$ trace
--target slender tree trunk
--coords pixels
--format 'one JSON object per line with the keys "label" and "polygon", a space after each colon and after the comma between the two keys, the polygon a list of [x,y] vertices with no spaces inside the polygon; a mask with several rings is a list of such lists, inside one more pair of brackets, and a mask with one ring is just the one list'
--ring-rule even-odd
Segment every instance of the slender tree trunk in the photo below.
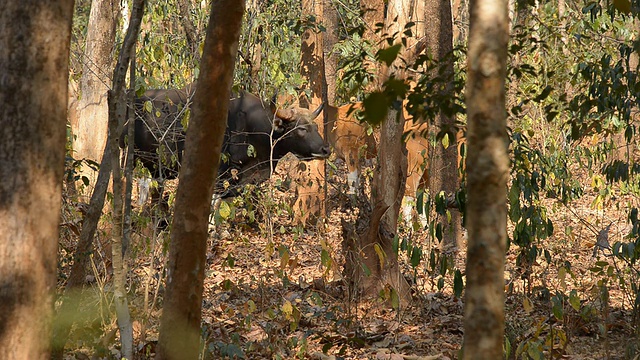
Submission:
{"label": "slender tree trunk", "polygon": [[[323,189],[325,185],[325,160],[317,160],[311,162],[307,162],[297,167],[300,171],[295,176],[297,185],[296,190],[298,197],[294,205],[297,221],[304,224],[309,221],[315,223],[319,218],[324,217],[325,210],[324,205],[325,194]],[[326,86],[323,45],[323,34],[312,29],[307,29],[303,35],[301,50],[301,74],[307,79],[312,92],[312,98],[308,100],[308,104],[300,104],[304,107],[315,108],[326,99]],[[318,23],[323,22],[323,0],[302,0],[302,10],[303,16],[315,16]],[[320,134],[324,136],[324,116],[315,118]]]}
{"label": "slender tree trunk", "polygon": [[[74,157],[79,159],[86,158],[100,163],[107,140],[108,115],[107,92],[111,83],[110,74],[107,69],[112,69],[114,62],[114,47],[119,15],[119,1],[113,0],[92,0],[84,54],[81,60],[83,71],[80,81],[80,91],[81,95],[77,105],[78,109],[77,123],[72,123],[72,131],[75,137],[73,144]],[[90,180],[91,187],[95,185],[96,173],[86,166],[81,170]]]}
{"label": "slender tree trunk", "polygon": [[113,226],[111,239],[114,289],[114,299],[121,344],[121,355],[128,359],[133,358],[133,335],[132,324],[128,306],[126,287],[127,268],[123,250],[124,193],[123,188],[124,183],[121,169],[119,163],[120,152],[119,147],[119,138],[128,115],[128,107],[125,78],[140,30],[144,8],[145,0],[135,0],[132,6],[131,18],[113,75],[113,88],[109,93],[109,132],[115,136],[109,136],[110,146],[110,154],[112,166],[113,195]]}
{"label": "slender tree trunk", "polygon": [[505,84],[509,25],[507,0],[476,0],[471,2],[470,17],[471,25],[468,58],[468,77],[466,93],[468,114],[468,144],[469,148],[467,160],[468,186],[468,227],[467,284],[465,302],[465,330],[463,348],[463,359],[498,359],[503,357],[504,325],[504,269],[506,238],[507,202],[506,196],[509,171],[505,109]]}
{"label": "slender tree trunk", "polygon": [[0,14],[0,70],[2,84],[0,88],[0,180],[0,274],[0,359],[49,359],[52,313],[56,282],[57,254],[65,148],[65,125],[67,114],[69,59],[73,1],[12,0],[3,2]]}
{"label": "slender tree trunk", "polygon": [[177,4],[180,15],[180,19],[185,33],[186,40],[190,50],[192,57],[194,65],[200,62],[199,42],[198,30],[194,24],[192,20],[191,13],[192,9],[191,0],[178,0]]}
{"label": "slender tree trunk", "polygon": [[[339,26],[338,19],[338,13],[335,2],[330,0],[324,0],[323,3],[324,23],[326,31],[323,35],[323,48],[324,70],[326,85],[326,96],[323,100],[325,104],[332,105],[336,105],[336,78],[338,70],[338,58],[337,54],[333,53],[333,49],[338,40],[338,30]],[[325,123],[327,122],[325,118]]]}
{"label": "slender tree trunk", "polygon": [[198,359],[200,347],[201,310],[206,257],[206,245],[209,214],[214,182],[218,167],[227,118],[230,92],[245,2],[236,0],[220,0],[212,2],[202,60],[201,71],[197,84],[185,146],[184,163],[181,170],[172,228],[166,292],[156,359]]}
{"label": "slender tree trunk", "polygon": [[[436,140],[432,147],[429,168],[429,190],[432,200],[441,197],[438,201],[447,203],[447,198],[453,197],[459,188],[458,163],[457,131],[455,127],[455,116],[447,116],[441,111],[435,118],[433,124],[430,128],[431,138]],[[453,50],[453,28],[451,10],[451,4],[449,0],[426,0],[424,11],[426,21],[423,26],[427,45],[427,50],[440,64],[441,74],[431,74],[443,78],[446,82],[441,89],[442,95],[453,98],[453,59],[450,55]],[[456,209],[449,209],[445,206],[445,212],[437,215],[438,222],[437,226],[443,226],[443,246],[445,250],[452,250],[456,253],[462,234],[462,228],[460,212]],[[446,148],[443,143],[447,144]]]}

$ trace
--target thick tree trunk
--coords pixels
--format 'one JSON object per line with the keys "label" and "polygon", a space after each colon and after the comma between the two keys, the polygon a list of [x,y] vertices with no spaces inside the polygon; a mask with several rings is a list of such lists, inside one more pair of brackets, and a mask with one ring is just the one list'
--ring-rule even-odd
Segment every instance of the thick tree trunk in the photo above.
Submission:
{"label": "thick tree trunk", "polygon": [[[119,2],[112,0],[92,0],[84,55],[81,60],[83,70],[80,82],[80,91],[81,95],[77,105],[78,114],[76,123],[71,124],[75,138],[73,142],[74,157],[79,159],[86,158],[100,163],[107,140],[108,115],[107,92],[111,83],[111,73],[106,69],[112,69],[114,62],[114,46],[119,14]],[[90,180],[91,186],[95,185],[97,173],[85,166],[82,171]]]}
{"label": "thick tree trunk", "polygon": [[[325,160],[318,160],[301,164],[297,167],[300,171],[295,175],[298,186],[296,187],[297,197],[294,207],[297,221],[304,224],[308,222],[315,223],[319,218],[324,217],[325,191]],[[326,87],[323,46],[323,34],[312,29],[307,29],[303,35],[301,50],[301,74],[307,78],[312,94],[312,98],[308,100],[308,104],[300,104],[304,107],[315,108],[326,99]],[[302,10],[303,16],[315,16],[317,23],[323,22],[323,0],[302,0]],[[324,117],[317,117],[315,121],[318,125],[318,129],[324,137]]]}
{"label": "thick tree trunk", "polygon": [[111,162],[109,142],[106,143],[96,182],[92,194],[89,207],[83,220],[81,233],[75,250],[73,264],[71,268],[60,307],[57,312],[54,324],[54,336],[52,346],[52,359],[59,360],[63,358],[65,345],[71,328],[75,322],[73,315],[82,301],[82,287],[86,278],[86,271],[92,251],[93,241],[102,211],[111,173]]}
{"label": "thick tree trunk", "polygon": [[[392,301],[395,293],[399,301],[398,306],[406,305],[410,299],[409,286],[399,270],[397,256],[393,249],[392,244],[397,227],[397,219],[405,186],[407,166],[406,149],[402,140],[405,120],[402,114],[390,109],[381,129],[377,171],[372,185],[371,206],[371,216],[366,227],[361,217],[356,224],[356,229],[365,229],[365,231],[357,231],[357,236],[347,236],[348,245],[352,250],[347,257],[346,276],[351,279],[354,290],[362,292],[366,295],[377,295],[380,290],[392,289]],[[409,20],[412,9],[412,2],[408,0],[393,0],[388,2],[388,11],[385,23],[386,34],[400,34]],[[398,79],[405,79],[405,74],[402,68],[403,60],[399,57],[391,66],[382,68],[379,76],[381,84],[392,76]],[[396,38],[395,43],[401,43],[401,38]],[[407,54],[406,48],[401,54]],[[362,276],[368,272],[370,276]]]}
{"label": "thick tree trunk", "polygon": [[192,107],[192,114],[187,133],[184,157],[177,194],[172,228],[166,292],[156,359],[198,359],[200,347],[201,311],[204,276],[206,265],[206,245],[208,223],[213,186],[219,164],[220,155],[227,119],[230,92],[245,2],[236,0],[220,0],[212,3],[202,59],[201,70]]}
{"label": "thick tree trunk", "polygon": [[[363,39],[371,44],[372,46],[377,47],[382,40],[382,35],[376,32],[378,24],[384,24],[386,0],[360,0],[360,10],[362,14],[363,26],[364,26]],[[379,71],[379,66],[378,62],[365,60],[364,66],[370,73],[377,74]],[[377,77],[375,77],[373,82],[366,88],[367,92],[377,90],[380,84]]]}
{"label": "thick tree trunk", "polygon": [[507,201],[506,196],[509,171],[505,109],[505,82],[509,25],[507,0],[494,1],[486,0],[476,0],[471,2],[470,17],[471,25],[468,58],[468,77],[466,93],[468,114],[468,144],[469,148],[467,160],[468,188],[467,227],[468,231],[467,282],[465,301],[465,330],[463,348],[463,359],[498,359],[503,357],[504,323],[504,266],[506,241]]}
{"label": "thick tree trunk", "polygon": [[[438,200],[446,203],[448,198],[453,197],[459,188],[458,163],[457,131],[455,127],[455,116],[447,116],[441,112],[435,118],[433,124],[430,128],[431,138],[435,140],[440,132],[446,132],[448,147],[444,147],[443,140],[437,140],[432,148],[429,167],[429,190],[432,200],[440,196],[445,198]],[[453,50],[453,28],[451,10],[451,2],[447,0],[426,0],[424,11],[425,19],[424,34],[426,38],[427,50],[438,62],[449,61],[445,64],[440,63],[440,68],[444,68],[444,74],[433,74],[433,76],[440,76],[448,81],[441,90],[443,96],[453,97],[453,57],[446,58]],[[438,225],[443,227],[443,246],[445,250],[457,251],[462,233],[462,226],[460,212],[456,209],[445,208],[445,213],[437,215]]]}
{"label": "thick tree trunk", "polygon": [[0,90],[0,180],[0,274],[0,359],[49,359],[52,310],[56,284],[57,254],[65,147],[65,125],[67,113],[69,57],[73,1],[12,0],[3,2],[0,14],[0,72],[2,79]]}

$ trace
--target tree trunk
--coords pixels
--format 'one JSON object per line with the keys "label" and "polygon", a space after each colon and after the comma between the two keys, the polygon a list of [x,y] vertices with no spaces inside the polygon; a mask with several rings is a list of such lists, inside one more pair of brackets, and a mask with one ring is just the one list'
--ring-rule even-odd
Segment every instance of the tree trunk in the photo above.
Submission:
{"label": "tree trunk", "polygon": [[70,41],[73,10],[73,1],[11,0],[3,3],[0,13],[0,72],[2,79],[0,90],[0,120],[2,127],[0,134],[0,234],[0,347],[0,359],[49,359],[53,299],[56,288],[57,255],[65,149],[65,135],[67,110]]}
{"label": "tree trunk", "polygon": [[380,35],[375,32],[377,25],[383,23],[385,18],[385,0],[360,0],[360,9],[362,13],[362,18],[364,25],[363,39],[367,41],[373,45],[377,45],[382,38]]}
{"label": "tree trunk", "polygon": [[[107,92],[111,84],[110,73],[106,71],[113,68],[114,60],[114,46],[119,14],[119,2],[111,0],[92,0],[84,54],[82,59],[83,69],[82,76],[80,80],[80,91],[81,95],[77,105],[78,109],[77,122],[71,124],[75,138],[73,142],[74,157],[79,159],[86,158],[100,163],[107,140],[108,115]],[[96,173],[88,167],[84,166],[82,172],[89,178],[91,186],[95,186]]]}
{"label": "tree trunk", "polygon": [[229,98],[245,2],[234,0],[220,0],[212,2],[211,11],[202,58],[201,70],[192,107],[192,114],[187,133],[183,165],[181,169],[172,227],[166,292],[160,330],[157,359],[198,359],[200,347],[201,311],[204,276],[206,265],[206,246],[208,221],[214,182],[219,164],[223,138],[226,127]]}
{"label": "tree trunk", "polygon": [[[385,0],[360,0],[360,9],[364,26],[363,39],[371,44],[372,46],[377,47],[382,39],[381,34],[377,33],[376,34],[377,24],[383,24],[385,17]],[[365,60],[364,66],[368,72],[375,74],[379,73],[379,66],[378,62]],[[373,82],[366,87],[366,92],[375,91],[380,85],[378,77],[375,77]]]}
{"label": "tree trunk", "polygon": [[[297,198],[294,207],[296,221],[304,224],[308,222],[314,223],[324,215],[325,194],[323,190],[325,186],[325,160],[317,160],[310,162],[300,163],[297,167],[300,171],[295,175]],[[307,80],[312,93],[312,98],[308,100],[308,104],[300,104],[304,107],[315,108],[326,98],[326,87],[322,33],[317,32],[313,29],[307,29],[303,35],[301,49],[301,73]],[[302,10],[303,16],[315,16],[317,23],[321,23],[323,19],[323,0],[302,0]],[[315,118],[320,134],[324,136],[324,116]]]}
{"label": "tree trunk", "polygon": [[[338,30],[339,26],[338,19],[338,13],[335,2],[330,0],[324,0],[323,5],[324,23],[326,31],[323,35],[323,48],[324,70],[326,85],[326,97],[322,100],[328,105],[336,105],[336,78],[338,70],[338,55],[332,52],[335,45],[338,41]],[[327,121],[325,118],[325,124]]]}
{"label": "tree trunk", "polygon": [[[453,197],[459,188],[458,163],[457,131],[455,127],[455,116],[447,116],[441,111],[435,118],[433,124],[430,128],[430,138],[436,140],[431,152],[429,168],[429,192],[432,199],[446,204],[448,198]],[[453,97],[453,58],[449,56],[453,50],[453,28],[451,10],[451,2],[447,0],[425,0],[424,14],[426,20],[423,27],[427,50],[438,62],[448,61],[439,65],[440,69],[444,68],[444,72],[440,74],[434,73],[433,76],[441,76],[447,83],[442,85],[441,91],[443,96]],[[443,226],[443,249],[457,251],[462,233],[462,228],[460,212],[456,209],[449,209],[444,205],[445,213],[438,214],[437,226]],[[447,147],[443,146],[443,141],[447,142]],[[442,136],[447,136],[446,141]],[[437,196],[442,199],[436,200]]]}
{"label": "tree trunk", "polygon": [[467,277],[463,353],[463,359],[498,359],[503,357],[504,323],[504,267],[506,238],[507,202],[506,195],[509,172],[509,161],[507,153],[507,138],[505,102],[505,82],[509,25],[507,0],[494,1],[484,0],[471,1],[470,17],[471,25],[468,58],[468,76],[466,93],[468,114],[468,155],[467,159],[468,189],[467,226],[468,232]]}
{"label": "tree trunk", "polygon": [[[405,306],[410,298],[409,286],[398,268],[397,254],[393,249],[393,240],[397,227],[397,219],[405,186],[407,166],[406,149],[402,140],[405,119],[401,112],[390,109],[381,129],[377,171],[372,184],[371,207],[371,215],[367,226],[363,226],[362,218],[357,220],[356,227],[365,231],[357,231],[357,236],[348,236],[347,239],[353,251],[347,256],[346,277],[351,279],[354,290],[360,291],[367,295],[376,295],[382,290],[391,290],[391,300],[395,292],[399,301],[396,305]],[[388,2],[388,11],[385,22],[386,33],[390,35],[401,33],[405,26],[409,21],[412,10],[412,0],[393,0]],[[398,79],[405,79],[405,74],[402,68],[402,60],[399,56],[390,67],[384,67],[380,71],[381,84],[392,76]],[[394,43],[401,43],[401,38],[396,38]],[[401,53],[408,53],[405,48]],[[363,275],[370,272],[369,276]]]}
{"label": "tree trunk", "polygon": [[198,30],[194,24],[191,17],[192,6],[191,3],[192,0],[178,0],[177,2],[178,10],[180,14],[180,19],[184,30],[187,43],[190,50],[193,61],[194,66],[200,62],[200,57],[199,46],[200,42]]}
{"label": "tree trunk", "polygon": [[119,165],[119,138],[128,115],[128,108],[125,79],[140,30],[145,0],[135,0],[132,6],[131,19],[113,74],[113,88],[109,93],[109,133],[115,135],[109,137],[112,168],[113,194],[113,226],[111,239],[114,289],[114,299],[121,344],[121,356],[129,359],[133,358],[133,334],[131,318],[128,307],[126,285],[127,266],[123,248],[124,193],[123,188],[124,183],[121,169]]}

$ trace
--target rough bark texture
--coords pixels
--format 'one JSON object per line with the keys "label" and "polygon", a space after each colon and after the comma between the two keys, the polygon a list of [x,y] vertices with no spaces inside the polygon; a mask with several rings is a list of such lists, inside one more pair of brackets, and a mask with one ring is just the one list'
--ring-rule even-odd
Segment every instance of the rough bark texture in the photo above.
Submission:
{"label": "rough bark texture", "polygon": [[326,97],[324,100],[325,103],[331,105],[336,105],[336,100],[335,96],[336,90],[336,74],[338,70],[338,55],[332,52],[335,45],[338,41],[338,30],[339,26],[338,19],[338,12],[336,6],[337,3],[331,0],[324,0],[323,5],[324,23],[326,31],[323,35],[323,54],[326,85]]}
{"label": "rough bark texture", "polygon": [[375,32],[377,25],[384,22],[385,12],[384,13],[385,5],[385,0],[360,0],[360,9],[362,13],[362,18],[364,25],[363,39],[370,42],[371,44],[376,45],[381,40],[381,36]]}
{"label": "rough bark texture", "polygon": [[167,284],[156,359],[198,359],[201,321],[201,311],[204,275],[206,264],[206,250],[207,230],[213,186],[219,164],[220,155],[226,124],[232,78],[245,2],[236,0],[220,0],[212,2],[211,11],[202,58],[201,71],[196,87],[190,123],[187,132],[184,159],[176,199],[170,244]]}
{"label": "rough bark texture", "polygon": [[[324,216],[325,193],[323,189],[325,185],[325,160],[320,160],[309,162],[300,162],[297,167],[299,171],[295,174],[295,181],[299,184],[296,188],[297,198],[294,207],[297,221],[303,224],[309,222],[315,223],[320,218]],[[312,94],[312,98],[308,100],[309,104],[300,104],[304,107],[315,108],[326,98],[326,87],[323,46],[323,34],[308,28],[303,35],[301,47],[301,74],[307,78]],[[323,0],[302,0],[302,8],[303,16],[315,16],[317,23],[323,23]],[[324,137],[324,117],[317,117],[316,121],[320,134]]]}
{"label": "rough bark texture", "polygon": [[463,348],[463,359],[500,359],[503,355],[504,325],[504,279],[503,275],[505,255],[507,210],[506,195],[509,170],[505,109],[505,82],[509,26],[507,1],[476,0],[471,2],[471,26],[468,59],[468,77],[466,93],[468,114],[468,156],[467,160],[468,186],[468,227],[467,284],[465,302],[465,330]]}
{"label": "rough bark texture", "polygon": [[194,65],[200,62],[200,58],[199,46],[200,40],[198,34],[198,30],[194,24],[192,20],[191,13],[192,9],[191,0],[178,0],[177,4],[180,15],[180,19],[185,33],[186,40],[190,50],[192,57]]}
{"label": "rough bark texture", "polygon": [[[433,200],[442,192],[446,199],[454,196],[459,187],[458,168],[458,150],[454,116],[447,116],[442,112],[436,116],[430,129],[431,137],[435,139],[440,131],[448,132],[448,147],[444,148],[442,140],[437,140],[432,148],[429,169],[429,191]],[[446,56],[453,51],[453,28],[451,10],[451,2],[447,0],[425,0],[424,12],[426,21],[422,27],[426,38],[427,50],[437,61],[444,61]],[[460,212],[456,209],[447,209],[448,214],[438,214],[438,222],[443,228],[443,247],[447,249],[456,250],[461,239],[462,229]],[[444,79],[451,79],[442,89],[442,95],[453,97],[453,58],[449,56],[449,62],[440,66],[444,68],[444,73],[440,74]]]}
{"label": "rough bark texture", "polygon": [[70,39],[74,1],[11,0],[3,2],[0,14],[0,132],[0,225],[0,334],[0,359],[49,359],[51,322],[56,282],[58,229],[60,218],[62,183],[64,167]]}
{"label": "rough bark texture", "polygon": [[[360,0],[360,10],[362,14],[363,26],[364,26],[363,39],[375,47],[377,47],[382,39],[381,33],[376,33],[377,24],[383,24],[385,17],[385,0]],[[364,65],[370,73],[377,74],[379,70],[379,64],[374,61],[365,60],[365,64]],[[367,92],[375,90],[380,86],[377,76],[366,88]]]}
{"label": "rough bark texture", "polygon": [[[119,14],[119,1],[113,0],[92,0],[84,55],[81,60],[83,70],[80,82],[80,91],[81,95],[77,105],[77,122],[71,124],[75,139],[73,143],[74,157],[78,159],[86,158],[100,163],[107,140],[108,116],[107,93],[111,84],[111,73],[114,63],[114,46]],[[90,180],[92,186],[97,178],[95,172],[87,167],[83,167],[82,171]]]}
{"label": "rough bark texture", "polygon": [[[355,240],[354,251],[347,256],[347,261],[357,263],[346,265],[347,275],[352,281],[357,289],[367,295],[376,295],[382,289],[392,288],[399,297],[399,305],[406,305],[410,299],[409,286],[398,268],[397,255],[393,250],[392,243],[397,226],[397,219],[404,192],[407,168],[406,149],[402,140],[405,118],[396,111],[390,109],[387,118],[381,126],[378,165],[372,186],[370,221],[366,228],[358,221],[356,228],[360,229],[365,228],[364,232],[359,232]],[[408,0],[389,0],[385,26],[386,32],[391,35],[401,31],[409,20],[412,9],[412,2]],[[401,70],[402,59],[398,58],[391,66],[381,69],[379,78],[382,82],[392,76],[402,79],[406,74]],[[371,276],[365,277],[358,262],[362,262],[371,272]],[[402,40],[397,38],[398,43]]]}

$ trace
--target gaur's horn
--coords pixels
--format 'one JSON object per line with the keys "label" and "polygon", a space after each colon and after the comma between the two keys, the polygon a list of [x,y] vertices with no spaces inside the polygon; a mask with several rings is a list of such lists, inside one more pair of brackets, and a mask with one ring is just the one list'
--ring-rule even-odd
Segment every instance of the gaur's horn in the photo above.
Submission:
{"label": "gaur's horn", "polygon": [[321,103],[317,109],[311,114],[311,120],[313,120],[322,112],[324,105],[324,103]]}

